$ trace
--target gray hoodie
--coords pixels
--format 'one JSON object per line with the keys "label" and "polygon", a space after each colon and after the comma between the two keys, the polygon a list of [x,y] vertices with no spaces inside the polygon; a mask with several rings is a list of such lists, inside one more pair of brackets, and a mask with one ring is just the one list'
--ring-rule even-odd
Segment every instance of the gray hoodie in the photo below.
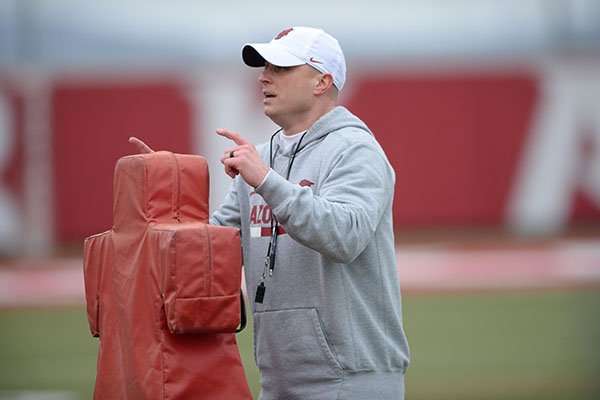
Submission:
{"label": "gray hoodie", "polygon": [[[344,399],[404,399],[403,377],[409,363],[409,351],[402,325],[402,309],[394,249],[392,214],[395,175],[382,149],[365,124],[343,107],[337,107],[317,121],[307,132],[298,149],[281,150],[278,135],[273,140],[273,166],[267,178],[255,191],[238,176],[234,180],[223,205],[212,216],[211,223],[241,228],[247,288],[254,318],[254,338],[255,358],[261,374],[261,399]],[[264,302],[258,303],[253,300],[263,272],[270,237],[270,221],[272,211],[281,225],[277,243],[274,273],[266,276]],[[269,163],[270,145],[266,143],[257,147],[265,162]],[[285,179],[291,156],[295,151],[296,155],[290,172],[289,181]]]}

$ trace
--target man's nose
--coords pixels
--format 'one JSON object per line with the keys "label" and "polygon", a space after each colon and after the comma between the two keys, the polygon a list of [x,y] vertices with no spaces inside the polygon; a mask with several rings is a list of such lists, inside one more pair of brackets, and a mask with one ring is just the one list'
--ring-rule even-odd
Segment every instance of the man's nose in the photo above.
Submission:
{"label": "man's nose", "polygon": [[271,78],[270,79],[270,74],[267,70],[267,68],[264,68],[260,74],[258,78],[258,79],[261,83],[265,83],[270,82]]}

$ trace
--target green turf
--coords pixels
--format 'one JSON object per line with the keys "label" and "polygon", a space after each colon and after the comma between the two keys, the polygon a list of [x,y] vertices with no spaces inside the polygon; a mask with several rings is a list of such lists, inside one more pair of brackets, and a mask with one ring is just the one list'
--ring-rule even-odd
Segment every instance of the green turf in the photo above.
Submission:
{"label": "green turf", "polygon": [[[407,399],[482,400],[589,400],[598,398],[598,377],[600,373],[600,342],[598,315],[600,307],[600,294],[592,291],[542,291],[536,292],[469,293],[453,294],[404,294],[405,325],[411,348],[412,364],[406,377]],[[89,336],[84,307],[0,311],[0,400],[8,390],[48,390],[71,392],[75,399],[91,399],[95,370],[97,340]],[[249,326],[237,338],[253,393],[258,393],[258,373],[253,363],[251,320]]]}
{"label": "green turf", "polygon": [[406,379],[408,399],[524,399],[597,399],[600,347],[597,318],[600,294],[592,292],[510,292],[506,293],[422,295],[406,296],[404,307],[406,330],[411,348],[412,364]]}
{"label": "green turf", "polygon": [[86,316],[84,308],[61,308],[59,309],[24,310],[0,311],[0,391],[18,389],[72,391],[81,399],[92,399],[97,347],[97,341],[89,335]]}

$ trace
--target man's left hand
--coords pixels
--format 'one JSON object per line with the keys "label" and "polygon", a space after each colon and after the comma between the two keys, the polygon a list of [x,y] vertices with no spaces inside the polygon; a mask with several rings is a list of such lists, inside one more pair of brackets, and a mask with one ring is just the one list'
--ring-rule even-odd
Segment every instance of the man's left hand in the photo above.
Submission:
{"label": "man's left hand", "polygon": [[256,150],[255,146],[239,134],[225,129],[216,129],[217,134],[233,141],[237,146],[229,148],[226,150],[220,160],[224,165],[226,174],[233,178],[239,174],[246,183],[255,188],[261,184],[269,171],[269,167],[264,162]]}

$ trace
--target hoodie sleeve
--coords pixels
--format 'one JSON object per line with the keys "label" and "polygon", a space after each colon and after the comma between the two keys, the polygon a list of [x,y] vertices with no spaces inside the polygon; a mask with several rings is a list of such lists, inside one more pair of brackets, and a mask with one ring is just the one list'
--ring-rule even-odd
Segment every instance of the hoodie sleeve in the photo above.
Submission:
{"label": "hoodie sleeve", "polygon": [[324,255],[333,262],[349,263],[359,256],[372,239],[385,208],[393,198],[394,174],[382,151],[373,142],[361,141],[347,145],[332,158],[329,164],[322,167],[324,171],[321,175],[321,184],[316,196],[309,187],[301,187],[289,182],[277,173],[271,173],[257,191],[271,207],[279,221],[291,237],[300,243]]}
{"label": "hoodie sleeve", "polygon": [[237,181],[241,178],[237,175],[232,181],[229,192],[227,194],[224,201],[218,209],[211,216],[209,222],[212,225],[228,226],[240,229],[241,225],[240,218],[240,209],[237,190]]}

